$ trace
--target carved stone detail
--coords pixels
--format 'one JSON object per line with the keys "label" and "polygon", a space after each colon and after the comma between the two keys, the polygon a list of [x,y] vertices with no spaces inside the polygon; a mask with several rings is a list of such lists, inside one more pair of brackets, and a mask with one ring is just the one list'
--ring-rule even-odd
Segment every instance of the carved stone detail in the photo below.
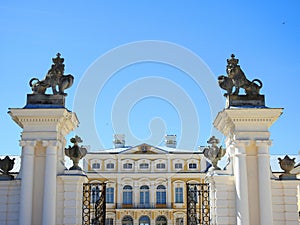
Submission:
{"label": "carved stone detail", "polygon": [[290,173],[291,170],[294,169],[295,163],[295,158],[293,158],[291,159],[287,154],[283,159],[279,158],[278,158],[281,169],[284,170],[284,173],[279,176],[279,179],[296,179],[296,175]]}
{"label": "carved stone detail", "polygon": [[79,164],[79,160],[83,158],[87,153],[87,149],[82,146],[81,147],[77,144],[79,143],[83,142],[82,141],[80,137],[76,135],[75,137],[70,139],[70,140],[74,145],[71,147],[70,145],[69,148],[65,148],[65,153],[73,162],[73,166],[68,170],[82,170],[80,166],[77,164]]}
{"label": "carved stone detail", "polygon": [[212,145],[208,147],[203,150],[203,153],[206,158],[210,161],[211,161],[212,165],[213,166],[211,170],[220,170],[220,169],[217,165],[218,161],[225,155],[226,151],[226,150],[221,147],[223,146],[218,147],[217,144],[219,144],[219,140],[213,136],[206,142],[209,144],[211,144]]}
{"label": "carved stone detail", "polygon": [[[234,106],[249,106],[247,105],[256,106],[264,106],[265,102],[264,95],[260,95],[260,90],[263,86],[262,82],[258,79],[253,79],[252,81],[248,80],[246,76],[243,71],[238,64],[239,60],[235,58],[235,54],[232,54],[230,59],[227,59],[227,64],[226,68],[227,76],[223,75],[219,76],[218,79],[219,86],[227,92],[223,95],[227,98],[227,107]],[[239,95],[240,88],[244,89],[246,95]],[[233,91],[234,87],[236,89]]]}
{"label": "carved stone detail", "polygon": [[61,54],[57,53],[56,58],[52,58],[53,63],[47,73],[44,80],[40,80],[37,78],[32,78],[29,83],[30,87],[32,88],[33,94],[45,94],[47,88],[51,88],[53,93],[53,95],[65,95],[64,90],[72,86],[74,78],[71,74],[65,75],[64,76],[65,65],[63,64],[64,60],[64,58],[60,58]]}

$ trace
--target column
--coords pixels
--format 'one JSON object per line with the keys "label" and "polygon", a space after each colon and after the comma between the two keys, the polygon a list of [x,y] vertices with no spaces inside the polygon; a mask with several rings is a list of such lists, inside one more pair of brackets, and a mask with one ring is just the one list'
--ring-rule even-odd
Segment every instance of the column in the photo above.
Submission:
{"label": "column", "polygon": [[20,141],[20,145],[22,146],[22,159],[21,166],[22,174],[21,183],[20,204],[20,211],[19,224],[22,225],[31,225],[32,223],[32,216],[33,184],[34,162],[34,149],[36,142],[34,141]]}
{"label": "column", "polygon": [[272,225],[273,223],[272,206],[272,194],[271,183],[270,176],[271,178],[270,169],[269,148],[270,144],[271,146],[271,141],[267,140],[263,141],[256,141],[256,144],[258,148],[258,177],[259,193],[260,215],[260,223],[261,225],[266,224]]}
{"label": "column", "polygon": [[43,218],[42,216],[43,225],[52,225],[56,224],[56,186],[57,164],[57,146],[58,142],[56,141],[43,141],[43,146],[46,147],[45,171],[45,176],[43,202]]}
{"label": "column", "polygon": [[240,225],[249,225],[250,222],[249,217],[249,211],[248,190],[247,170],[246,153],[246,146],[249,145],[249,141],[236,141],[234,144],[236,148],[235,147],[234,166],[234,172],[236,191],[236,208],[237,224]]}

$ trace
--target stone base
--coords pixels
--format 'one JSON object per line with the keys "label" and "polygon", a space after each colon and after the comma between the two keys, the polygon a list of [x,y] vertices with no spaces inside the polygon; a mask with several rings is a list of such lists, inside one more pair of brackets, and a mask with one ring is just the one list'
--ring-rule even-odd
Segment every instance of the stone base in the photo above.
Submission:
{"label": "stone base", "polygon": [[84,171],[80,170],[65,170],[64,173],[66,175],[86,175]]}
{"label": "stone base", "polygon": [[46,107],[44,108],[60,107],[64,108],[65,106],[65,96],[63,95],[58,95],[40,94],[27,94],[27,103],[25,107],[26,108],[32,108],[39,107],[37,108]]}
{"label": "stone base", "polygon": [[264,107],[265,105],[265,96],[263,95],[254,96],[242,95],[228,95],[226,99],[226,108],[228,108],[232,106],[234,107],[251,106],[257,106]]}
{"label": "stone base", "polygon": [[295,174],[281,174],[279,177],[280,180],[297,180],[297,178]]}
{"label": "stone base", "polygon": [[13,180],[14,178],[15,177],[11,175],[1,174],[0,175],[0,181],[7,180]]}

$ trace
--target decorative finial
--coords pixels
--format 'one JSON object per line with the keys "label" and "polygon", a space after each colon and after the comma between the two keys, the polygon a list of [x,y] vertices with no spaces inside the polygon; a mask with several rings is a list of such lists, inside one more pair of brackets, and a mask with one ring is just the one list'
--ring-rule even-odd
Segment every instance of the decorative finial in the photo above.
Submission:
{"label": "decorative finial", "polygon": [[78,136],[76,135],[75,137],[70,139],[70,140],[73,144],[73,147],[69,146],[69,149],[65,148],[65,153],[73,162],[73,166],[68,170],[82,170],[80,166],[77,164],[79,164],[79,160],[83,158],[87,153],[87,149],[82,146],[77,146],[79,145],[77,144],[82,142],[82,139]]}
{"label": "decorative finial", "polygon": [[10,174],[9,170],[10,171],[12,170],[15,163],[15,161],[14,163],[15,158],[11,159],[9,158],[11,157],[7,156],[3,159],[0,159],[0,172],[4,175],[0,175],[0,180],[12,180],[14,177]]}
{"label": "decorative finial", "polygon": [[213,167],[209,170],[221,170],[217,165],[218,161],[225,155],[226,151],[226,150],[221,147],[223,146],[218,147],[217,144],[219,144],[219,140],[213,136],[206,142],[211,145],[203,150],[203,153],[206,158],[210,161],[211,161]]}
{"label": "decorative finial", "polygon": [[278,158],[281,169],[284,170],[284,174],[282,174],[278,177],[281,179],[296,179],[296,175],[290,173],[291,170],[294,169],[295,163],[295,158],[293,158],[291,159],[287,154],[283,159],[279,158]]}

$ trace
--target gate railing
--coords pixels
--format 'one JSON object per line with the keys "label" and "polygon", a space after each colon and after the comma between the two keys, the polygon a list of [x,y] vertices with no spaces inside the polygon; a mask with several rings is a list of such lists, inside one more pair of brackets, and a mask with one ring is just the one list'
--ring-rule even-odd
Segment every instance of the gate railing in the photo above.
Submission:
{"label": "gate railing", "polygon": [[106,211],[106,203],[105,199],[106,195],[106,184],[104,183],[84,183],[83,186],[83,194],[82,215],[82,224],[85,225],[104,225],[105,223]]}
{"label": "gate railing", "polygon": [[187,183],[187,225],[209,225],[210,223],[210,211],[209,192],[209,184],[203,183],[191,184]]}

